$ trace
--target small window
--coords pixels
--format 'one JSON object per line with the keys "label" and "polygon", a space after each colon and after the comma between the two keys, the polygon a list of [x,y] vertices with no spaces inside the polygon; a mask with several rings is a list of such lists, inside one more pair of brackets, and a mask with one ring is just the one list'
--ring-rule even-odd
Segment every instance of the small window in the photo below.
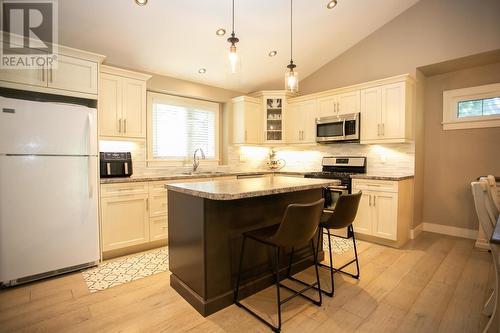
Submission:
{"label": "small window", "polygon": [[443,129],[448,130],[491,127],[500,127],[500,83],[466,88],[446,91],[443,92]]}
{"label": "small window", "polygon": [[500,115],[500,97],[493,97],[495,98],[479,99],[478,100],[462,101],[458,102],[458,118],[470,117],[474,117],[496,115]]}
{"label": "small window", "polygon": [[184,162],[190,160],[195,150],[201,148],[207,160],[218,161],[218,153],[219,105],[214,103],[156,93],[148,92],[148,113],[149,117],[148,126],[148,161],[164,164],[175,162]]}

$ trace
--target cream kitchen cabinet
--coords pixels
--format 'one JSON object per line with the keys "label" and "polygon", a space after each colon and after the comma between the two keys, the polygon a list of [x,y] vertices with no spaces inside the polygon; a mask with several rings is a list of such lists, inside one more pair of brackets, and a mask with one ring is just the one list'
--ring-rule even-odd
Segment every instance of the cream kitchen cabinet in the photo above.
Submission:
{"label": "cream kitchen cabinet", "polygon": [[103,252],[110,251],[150,242],[149,210],[148,197],[148,183],[126,183],[124,184],[106,184],[101,186],[101,226],[102,248]]}
{"label": "cream kitchen cabinet", "polygon": [[287,107],[286,120],[286,125],[285,138],[287,143],[315,143],[316,135],[316,127],[315,120],[317,116],[317,101],[313,99],[314,100],[307,100],[294,103],[290,102]]}
{"label": "cream kitchen cabinet", "polygon": [[413,179],[408,179],[396,181],[354,179],[352,186],[352,193],[362,191],[362,196],[359,206],[357,215],[353,224],[355,232],[364,235],[372,237],[375,241],[380,240],[381,242],[388,241],[388,245],[400,246],[406,242],[409,237],[410,228],[412,216],[412,205]]}
{"label": "cream kitchen cabinet", "polygon": [[232,111],[233,133],[233,144],[259,144],[263,142],[263,133],[264,133],[262,125],[264,117],[262,110],[261,100],[257,98],[245,96],[241,96],[232,99]]}
{"label": "cream kitchen cabinet", "polygon": [[101,66],[99,82],[99,128],[101,137],[113,137],[146,138],[146,82],[151,76],[146,74],[138,73],[107,66]]}
{"label": "cream kitchen cabinet", "polygon": [[404,81],[363,89],[361,91],[361,143],[401,143],[413,141],[413,84],[409,79]]}
{"label": "cream kitchen cabinet", "polygon": [[[0,69],[0,86],[2,87],[46,93],[78,97],[93,99],[97,99],[98,91],[98,68],[100,63],[104,60],[103,56],[62,46],[58,46],[59,53],[55,55],[57,63],[53,65],[48,60],[43,68],[35,69]],[[52,55],[42,53],[42,56],[52,60]]]}
{"label": "cream kitchen cabinet", "polygon": [[317,99],[318,109],[318,117],[325,117],[338,116],[344,114],[360,113],[360,90],[354,90],[343,93],[336,94],[328,96],[320,97]]}

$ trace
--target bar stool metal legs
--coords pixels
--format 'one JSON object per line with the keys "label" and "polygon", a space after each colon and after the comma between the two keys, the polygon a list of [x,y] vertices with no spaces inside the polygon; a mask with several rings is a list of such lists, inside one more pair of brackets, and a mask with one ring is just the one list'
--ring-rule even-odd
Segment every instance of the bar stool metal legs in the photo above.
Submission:
{"label": "bar stool metal legs", "polygon": [[[329,229],[320,227],[320,232],[318,235],[318,242],[320,241],[320,237],[321,233],[328,236],[328,247],[329,253],[330,265],[326,265],[318,262],[318,266],[329,269],[330,270],[331,284],[331,292],[322,290],[328,297],[333,297],[335,289],[334,286],[334,273],[341,273],[349,276],[358,280],[360,275],[358,258],[356,242],[354,233],[352,225],[348,225],[348,230],[352,235],[354,250],[355,258],[338,268],[334,268],[333,263],[332,253],[331,238],[331,234]],[[345,271],[342,269],[356,262],[356,275]],[[323,229],[327,229],[325,233]],[[319,246],[316,254],[318,254]]]}
{"label": "bar stool metal legs", "polygon": [[[322,296],[319,276],[319,272],[316,251],[313,240],[311,240],[311,247],[316,276],[316,282],[309,284],[294,278],[290,274],[294,248],[292,248],[289,264],[287,270],[287,274],[286,278],[288,278],[301,283],[307,287],[297,291],[285,285],[280,282],[279,262],[280,254],[280,247],[268,243],[264,243],[257,239],[250,237],[253,240],[257,241],[274,248],[275,254],[274,272],[276,289],[277,304],[278,326],[275,326],[241,303],[239,301],[239,289],[241,281],[241,275],[244,252],[246,238],[250,236],[244,235],[241,248],[238,273],[236,287],[234,297],[234,303],[238,306],[243,308],[255,317],[268,326],[275,332],[280,332],[282,323],[281,312],[281,305],[287,302],[297,296],[300,296],[310,301],[319,306],[322,304]],[[303,294],[303,293],[310,289],[314,289],[318,290],[319,301],[317,301]],[[294,293],[281,301],[280,288],[284,288]]]}

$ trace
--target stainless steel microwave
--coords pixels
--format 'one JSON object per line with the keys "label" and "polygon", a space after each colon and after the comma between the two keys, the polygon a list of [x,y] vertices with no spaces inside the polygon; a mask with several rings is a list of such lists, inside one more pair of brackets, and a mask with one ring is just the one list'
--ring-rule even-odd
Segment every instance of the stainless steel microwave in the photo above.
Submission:
{"label": "stainless steel microwave", "polygon": [[348,114],[330,117],[316,118],[316,140],[318,143],[339,142],[359,142],[360,138],[360,115],[360,113]]}

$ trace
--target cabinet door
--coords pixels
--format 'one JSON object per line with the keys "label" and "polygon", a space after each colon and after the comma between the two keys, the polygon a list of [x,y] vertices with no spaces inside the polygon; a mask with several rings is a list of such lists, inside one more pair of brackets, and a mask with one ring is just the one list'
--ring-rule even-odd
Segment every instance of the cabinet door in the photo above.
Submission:
{"label": "cabinet door", "polygon": [[71,57],[60,55],[58,55],[57,68],[49,68],[48,77],[48,87],[57,89],[73,91],[97,95],[98,91],[98,66],[96,62],[89,61]]}
{"label": "cabinet door", "polygon": [[263,121],[261,105],[257,103],[245,102],[244,107],[244,143],[262,143],[263,136],[263,126],[262,128]]}
{"label": "cabinet door", "polygon": [[98,107],[100,136],[121,136],[122,126],[121,122],[122,120],[122,104],[123,100],[122,95],[122,81],[120,77],[103,73],[100,74]]}
{"label": "cabinet door", "polygon": [[393,240],[397,240],[397,193],[390,193],[378,192],[373,197],[374,218],[373,227],[373,236]]}
{"label": "cabinet door", "polygon": [[127,78],[123,78],[123,102],[122,106],[123,122],[123,136],[144,138],[146,135],[146,84],[144,81]]}
{"label": "cabinet door", "polygon": [[329,96],[327,97],[319,98],[317,104],[318,102],[318,117],[327,117],[334,116],[338,115],[336,104],[337,101],[336,96]]}
{"label": "cabinet door", "polygon": [[289,104],[287,109],[286,118],[286,141],[289,143],[300,143],[302,140],[302,131],[303,129],[301,109],[300,103],[295,103],[293,104]]}
{"label": "cabinet door", "polygon": [[[372,224],[373,216],[372,207],[373,193],[364,191],[362,194],[359,205],[357,214],[355,219],[353,225],[355,232],[360,233],[367,235],[372,235]],[[353,193],[359,192],[357,189],[353,189]]]}
{"label": "cabinet door", "polygon": [[47,87],[47,68],[42,69],[0,69],[0,80],[15,83],[31,85],[36,86]]}
{"label": "cabinet door", "polygon": [[309,101],[305,101],[300,103],[299,111],[301,116],[300,120],[302,125],[302,137],[301,142],[306,143],[314,143],[316,139],[316,119],[318,116],[317,108],[317,104],[315,100],[311,100]]}
{"label": "cabinet door", "polygon": [[354,91],[337,95],[337,108],[338,114],[345,114],[360,113],[360,90]]}
{"label": "cabinet door", "polygon": [[380,125],[382,121],[381,119],[382,95],[381,89],[382,88],[378,87],[361,90],[361,135],[360,139],[363,141],[377,140],[381,139],[380,134]]}
{"label": "cabinet door", "polygon": [[168,235],[167,217],[168,216],[164,215],[163,216],[152,218],[150,220],[150,241],[154,241],[158,240],[167,239]]}
{"label": "cabinet door", "polygon": [[395,138],[405,138],[405,85],[404,81],[399,83],[391,84],[382,86],[382,108],[381,119],[382,127],[381,131],[384,138],[392,139]]}
{"label": "cabinet door", "polygon": [[147,205],[148,197],[146,193],[141,195],[123,196],[110,197],[101,199],[101,210],[102,218],[101,222],[103,251],[108,251],[144,243],[149,241],[149,221]]}

